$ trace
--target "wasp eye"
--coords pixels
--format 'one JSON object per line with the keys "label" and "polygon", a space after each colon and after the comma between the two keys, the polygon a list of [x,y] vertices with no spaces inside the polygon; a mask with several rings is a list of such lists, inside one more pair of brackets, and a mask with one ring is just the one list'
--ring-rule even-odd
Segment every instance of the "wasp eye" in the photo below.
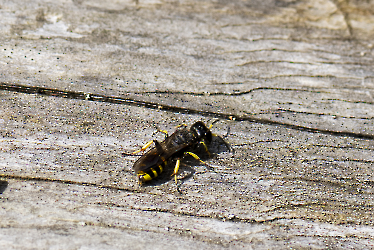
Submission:
{"label": "wasp eye", "polygon": [[212,133],[208,130],[206,133],[205,137],[207,142],[210,143],[212,140]]}

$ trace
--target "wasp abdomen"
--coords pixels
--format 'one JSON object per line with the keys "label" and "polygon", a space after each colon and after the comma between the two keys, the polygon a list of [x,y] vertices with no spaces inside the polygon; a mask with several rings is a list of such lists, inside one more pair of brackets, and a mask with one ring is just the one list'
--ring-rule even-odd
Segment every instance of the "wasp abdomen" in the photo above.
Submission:
{"label": "wasp abdomen", "polygon": [[163,168],[167,165],[167,161],[164,161],[162,164],[154,167],[149,168],[146,172],[142,171],[141,170],[138,174],[139,178],[139,182],[142,184],[143,183],[151,180],[155,178],[160,174],[163,172]]}

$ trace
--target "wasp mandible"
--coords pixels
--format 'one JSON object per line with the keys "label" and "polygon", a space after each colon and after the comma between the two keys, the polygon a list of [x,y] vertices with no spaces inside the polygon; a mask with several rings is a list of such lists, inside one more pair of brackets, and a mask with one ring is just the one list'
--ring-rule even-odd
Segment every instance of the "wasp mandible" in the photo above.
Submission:
{"label": "wasp mandible", "polygon": [[[185,125],[179,126],[184,128],[179,128],[171,135],[166,137],[165,141],[159,142],[156,140],[149,141],[140,149],[131,154],[135,154],[144,151],[154,143],[155,147],[151,149],[137,160],[134,165],[133,169],[137,175],[139,184],[142,184],[155,178],[161,174],[167,165],[167,160],[176,159],[176,162],[172,176],[175,175],[175,181],[177,184],[177,176],[181,161],[181,158],[186,155],[189,155],[206,165],[208,165],[198,157],[195,153],[191,152],[194,147],[199,143],[203,145],[207,153],[211,156],[207,146],[211,143],[213,135],[210,130],[213,124],[208,127],[200,120],[192,125],[188,130]],[[167,135],[167,131],[159,130],[162,132]]]}

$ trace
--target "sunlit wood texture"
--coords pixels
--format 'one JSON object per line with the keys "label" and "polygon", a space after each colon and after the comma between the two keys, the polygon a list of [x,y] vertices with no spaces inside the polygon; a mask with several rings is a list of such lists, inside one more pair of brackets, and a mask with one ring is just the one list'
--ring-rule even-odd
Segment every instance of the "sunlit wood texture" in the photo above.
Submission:
{"label": "sunlit wood texture", "polygon": [[[79,247],[104,248],[220,249],[225,248],[343,248],[368,249],[374,245],[373,198],[374,127],[373,118],[374,72],[373,67],[374,5],[369,1],[56,1],[0,1],[0,64],[1,98],[0,121],[0,196],[1,200],[0,245],[10,248],[65,246],[70,249]],[[169,174],[143,187],[138,185],[131,167],[139,156],[121,155],[133,151],[154,138],[162,141],[164,134],[153,134],[158,128],[172,132],[178,124],[191,124],[199,119],[209,123],[219,118],[212,129],[217,136],[211,146],[212,157],[203,159],[214,169],[208,169],[190,158],[184,159],[180,174],[181,194]],[[55,90],[27,93],[21,89],[3,90],[9,85],[32,86]],[[231,144],[235,152],[228,152],[221,139]],[[130,101],[126,103],[106,101],[117,99]],[[57,91],[77,94],[66,97]]]}

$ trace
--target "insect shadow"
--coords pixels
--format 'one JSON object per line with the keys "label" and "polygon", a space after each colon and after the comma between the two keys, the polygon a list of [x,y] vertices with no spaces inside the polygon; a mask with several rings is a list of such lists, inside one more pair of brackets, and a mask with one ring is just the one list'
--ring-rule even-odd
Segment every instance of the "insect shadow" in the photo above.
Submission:
{"label": "insect shadow", "polygon": [[5,191],[9,184],[7,181],[0,180],[0,194],[1,194]]}
{"label": "insect shadow", "polygon": [[[196,149],[192,151],[198,155],[199,155],[200,159],[207,164],[203,164],[199,161],[190,156],[186,155],[181,164],[183,166],[180,168],[179,181],[179,186],[197,174],[202,174],[208,172],[212,172],[217,173],[216,168],[209,164],[209,160],[215,159],[220,154],[225,152],[229,152],[234,153],[233,148],[220,136],[214,134],[212,137],[212,141],[208,147],[209,153],[207,153],[205,148],[200,144],[198,144]],[[206,170],[197,172],[195,166],[204,166]],[[168,181],[172,178],[169,174],[166,176]],[[174,165],[169,169],[172,170]],[[184,174],[185,172],[189,172],[185,175]]]}

